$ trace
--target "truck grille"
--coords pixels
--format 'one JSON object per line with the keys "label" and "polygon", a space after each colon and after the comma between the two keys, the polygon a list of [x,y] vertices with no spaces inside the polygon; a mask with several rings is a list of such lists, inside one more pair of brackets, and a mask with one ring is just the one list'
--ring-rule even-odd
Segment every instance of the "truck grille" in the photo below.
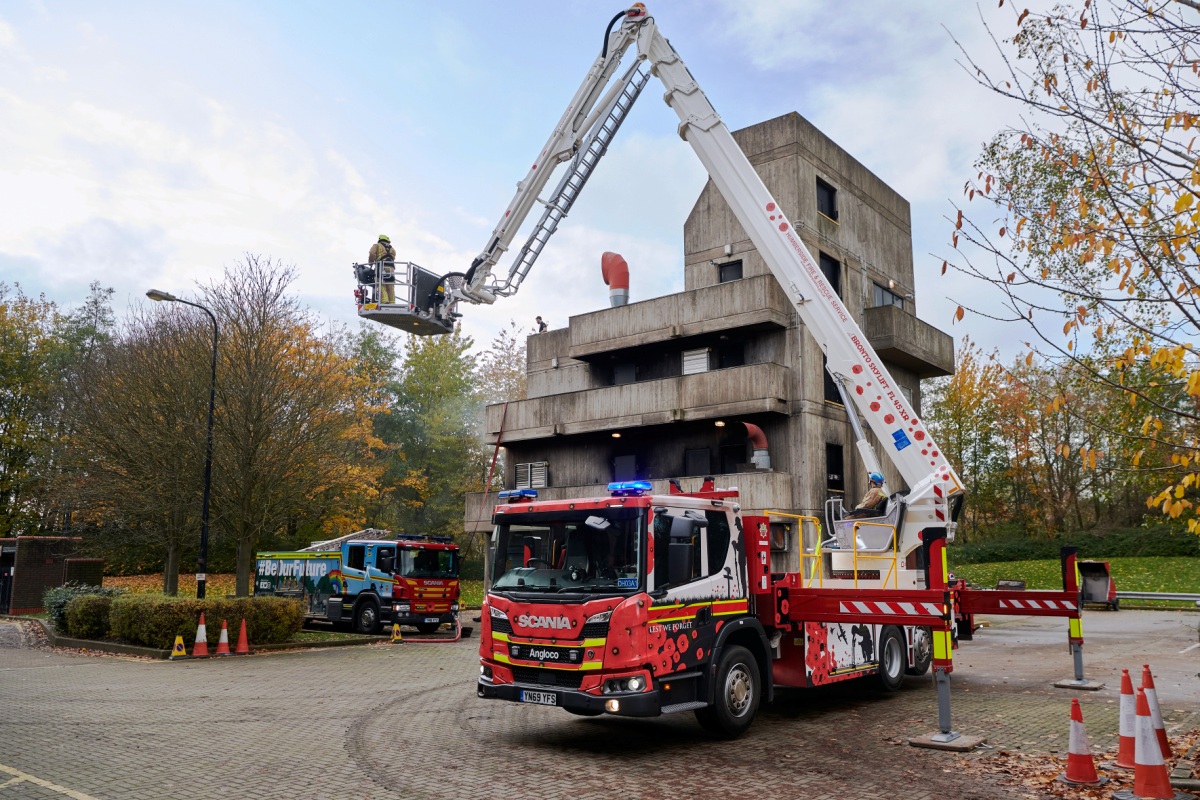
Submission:
{"label": "truck grille", "polygon": [[582,638],[607,638],[609,628],[609,624],[606,620],[605,622],[593,623],[585,624],[582,629]]}
{"label": "truck grille", "polygon": [[[582,629],[580,638],[607,638],[609,627],[609,622],[607,622],[585,624]],[[491,617],[492,632],[496,633],[512,635],[513,631],[511,623],[508,619],[497,617]]]}
{"label": "truck grille", "polygon": [[545,670],[523,667],[513,667],[514,680],[519,683],[536,685],[549,686],[572,689],[578,689],[582,684],[583,672],[572,672],[553,670]]}

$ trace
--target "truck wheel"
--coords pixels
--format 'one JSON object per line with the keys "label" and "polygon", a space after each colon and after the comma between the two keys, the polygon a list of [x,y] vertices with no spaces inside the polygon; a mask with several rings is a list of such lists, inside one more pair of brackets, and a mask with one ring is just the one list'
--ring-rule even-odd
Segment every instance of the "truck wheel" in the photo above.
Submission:
{"label": "truck wheel", "polygon": [[695,714],[698,721],[704,729],[722,738],[733,739],[745,732],[752,723],[761,699],[759,668],[753,655],[744,647],[735,645],[724,650],[716,674],[716,689],[713,705],[697,710]]}
{"label": "truck wheel", "polygon": [[884,626],[881,631],[877,647],[879,658],[878,676],[882,687],[885,691],[895,691],[899,689],[903,681],[906,666],[905,643],[901,631],[894,626]]}
{"label": "truck wheel", "polygon": [[908,675],[920,676],[928,673],[932,660],[932,635],[929,627],[918,627],[913,629],[912,635],[913,649],[913,664],[905,670]]}
{"label": "truck wheel", "polygon": [[427,635],[435,633],[440,627],[440,623],[417,623],[415,626],[420,633]]}
{"label": "truck wheel", "polygon": [[374,601],[369,599],[361,602],[355,612],[355,629],[359,634],[376,635],[380,629],[380,617],[378,605]]}

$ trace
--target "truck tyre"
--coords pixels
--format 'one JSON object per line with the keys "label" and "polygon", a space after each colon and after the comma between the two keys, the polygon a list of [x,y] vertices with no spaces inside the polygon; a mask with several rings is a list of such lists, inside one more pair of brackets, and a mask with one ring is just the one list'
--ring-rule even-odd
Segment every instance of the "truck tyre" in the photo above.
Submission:
{"label": "truck tyre", "polygon": [[885,626],[881,630],[877,647],[879,662],[878,675],[882,688],[886,691],[895,691],[899,689],[903,681],[906,664],[906,649],[904,637],[899,629],[894,626]]}
{"label": "truck tyre", "polygon": [[355,609],[354,624],[355,631],[361,634],[374,635],[378,633],[381,628],[379,606],[373,599],[363,599]]}
{"label": "truck tyre", "polygon": [[415,626],[420,633],[427,635],[435,633],[440,627],[440,623],[417,623]]}
{"label": "truck tyre", "polygon": [[932,636],[931,629],[926,627],[913,628],[912,636],[913,648],[913,663],[905,670],[908,675],[920,676],[926,674],[931,666],[932,658]]}
{"label": "truck tyre", "polygon": [[754,718],[761,700],[761,682],[758,664],[750,651],[741,646],[734,645],[727,648],[722,654],[715,677],[715,693],[713,705],[695,711],[696,719],[704,729],[722,738],[731,739],[738,737],[748,729]]}

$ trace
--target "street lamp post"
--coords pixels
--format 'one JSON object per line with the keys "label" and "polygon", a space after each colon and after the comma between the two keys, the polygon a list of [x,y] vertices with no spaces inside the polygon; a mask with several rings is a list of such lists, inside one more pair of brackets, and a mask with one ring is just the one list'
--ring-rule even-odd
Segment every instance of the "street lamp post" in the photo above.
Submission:
{"label": "street lamp post", "polygon": [[209,405],[207,425],[207,436],[204,475],[200,544],[196,578],[197,582],[197,599],[204,599],[206,595],[206,579],[209,521],[209,511],[211,488],[211,478],[215,400],[215,388],[218,336],[218,325],[214,314],[207,308],[199,304],[185,300],[163,291],[152,289],[145,294],[152,300],[157,301],[179,302],[203,310],[210,318],[213,328],[213,338]]}

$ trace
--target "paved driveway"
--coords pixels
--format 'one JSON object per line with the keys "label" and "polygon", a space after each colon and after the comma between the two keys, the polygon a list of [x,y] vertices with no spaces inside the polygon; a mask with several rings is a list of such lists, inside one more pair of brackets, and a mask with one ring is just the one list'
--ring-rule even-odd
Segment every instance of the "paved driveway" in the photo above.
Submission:
{"label": "paved driveway", "polygon": [[[823,690],[782,692],[745,737],[730,744],[707,739],[689,714],[642,721],[576,718],[558,710],[479,700],[474,696],[477,639],[442,645],[381,645],[203,661],[157,662],[28,648],[12,622],[0,621],[0,799],[271,798],[366,800],[437,798],[792,798],[1009,798],[1012,790],[958,770],[960,756],[910,748],[903,739],[936,729],[935,693],[929,678],[910,678],[897,694],[879,694],[863,681]],[[1003,617],[958,651],[952,685],[955,729],[986,736],[1001,748],[1065,753],[1071,692],[1049,686],[1072,672],[1062,620]],[[1200,726],[1200,648],[1187,649],[1197,641],[1197,614],[1123,611],[1085,613],[1088,676],[1108,682],[1105,691],[1080,695],[1093,745],[1098,751],[1115,743],[1119,670],[1152,663],[1169,730]]]}

